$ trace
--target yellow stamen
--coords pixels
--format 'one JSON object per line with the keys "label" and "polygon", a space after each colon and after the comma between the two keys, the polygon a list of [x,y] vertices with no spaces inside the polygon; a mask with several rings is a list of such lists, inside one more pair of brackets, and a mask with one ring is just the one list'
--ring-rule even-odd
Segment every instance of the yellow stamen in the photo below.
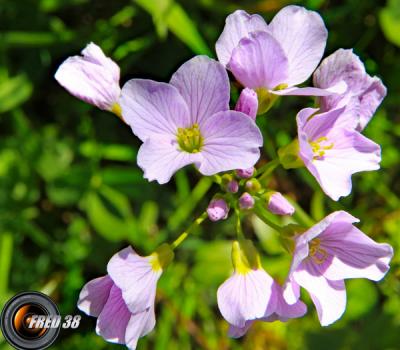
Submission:
{"label": "yellow stamen", "polygon": [[319,159],[325,156],[326,150],[330,150],[334,147],[333,143],[328,144],[324,144],[328,141],[327,137],[321,137],[314,141],[309,141],[310,146],[311,145],[314,156],[313,158],[314,160]]}
{"label": "yellow stamen", "polygon": [[204,141],[199,128],[199,126],[196,122],[192,127],[188,128],[178,128],[177,135],[177,141],[181,150],[190,153],[196,153],[200,152],[203,145]]}

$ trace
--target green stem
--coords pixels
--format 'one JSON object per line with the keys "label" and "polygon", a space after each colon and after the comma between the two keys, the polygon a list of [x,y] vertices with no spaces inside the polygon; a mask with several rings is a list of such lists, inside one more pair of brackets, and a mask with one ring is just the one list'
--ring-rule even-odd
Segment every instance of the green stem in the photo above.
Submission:
{"label": "green stem", "polygon": [[191,193],[180,205],[175,212],[170,217],[167,224],[168,230],[173,231],[179,228],[180,225],[185,222],[195,208],[198,203],[204,196],[208,191],[212,185],[213,181],[212,177],[202,177],[196,185]]}
{"label": "green stem", "polygon": [[235,208],[236,220],[236,228],[237,236],[239,241],[241,240],[245,240],[245,238],[241,223],[240,212],[240,211],[236,204]]}
{"label": "green stem", "polygon": [[261,181],[262,181],[272,174],[272,173],[279,165],[280,164],[279,159],[274,159],[259,169],[257,170],[257,174],[260,174],[258,180]]}
{"label": "green stem", "polygon": [[10,271],[13,252],[13,235],[8,232],[0,234],[0,296],[4,296],[7,293],[8,289],[9,275]]}
{"label": "green stem", "polygon": [[279,233],[281,233],[283,229],[283,227],[275,223],[268,218],[264,208],[259,204],[256,204],[254,208],[253,207],[253,212],[266,224],[272,228]]}
{"label": "green stem", "polygon": [[203,212],[189,227],[189,228],[184,231],[171,245],[171,248],[174,249],[178,247],[188,236],[193,230],[194,229],[200,225],[206,219],[208,215],[207,212]]}

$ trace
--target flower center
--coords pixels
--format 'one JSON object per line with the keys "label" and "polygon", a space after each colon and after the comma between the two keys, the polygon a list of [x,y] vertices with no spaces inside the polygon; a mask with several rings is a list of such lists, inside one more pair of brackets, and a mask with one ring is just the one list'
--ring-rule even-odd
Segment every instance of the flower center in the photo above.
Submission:
{"label": "flower center", "polygon": [[328,256],[328,252],[320,246],[320,239],[317,238],[309,242],[309,255],[313,260],[316,264],[321,264],[326,260]]}
{"label": "flower center", "polygon": [[314,154],[313,158],[314,160],[323,158],[325,156],[326,150],[330,150],[334,147],[334,143],[328,143],[328,139],[325,137],[321,137],[314,141],[309,141],[309,143],[312,149],[313,154]]}
{"label": "flower center", "polygon": [[190,153],[196,153],[200,152],[203,145],[203,138],[200,131],[199,126],[196,122],[192,127],[188,128],[178,128],[177,135],[177,141],[181,150]]}

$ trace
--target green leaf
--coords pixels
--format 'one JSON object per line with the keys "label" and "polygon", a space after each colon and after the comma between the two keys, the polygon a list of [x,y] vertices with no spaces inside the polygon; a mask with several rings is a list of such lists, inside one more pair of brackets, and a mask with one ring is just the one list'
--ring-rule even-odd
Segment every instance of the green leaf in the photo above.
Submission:
{"label": "green leaf", "polygon": [[196,248],[195,257],[196,264],[193,270],[193,275],[199,283],[205,286],[214,286],[221,282],[226,278],[227,278],[232,269],[231,254],[232,244],[227,241],[214,241],[207,243],[203,243]]}
{"label": "green leaf", "polygon": [[167,28],[172,32],[194,52],[197,54],[206,54],[211,56],[212,54],[204,40],[198,31],[196,24],[190,18],[182,7],[178,4],[171,0],[157,0],[153,1],[143,0],[136,0],[135,3],[136,3],[152,15],[154,21],[157,26],[159,34],[163,35],[163,28]]}
{"label": "green leaf", "polygon": [[84,205],[90,222],[96,231],[106,239],[112,241],[116,241],[128,239],[130,235],[134,234],[136,226],[134,217],[127,197],[121,193],[109,187],[102,185],[98,192],[90,192],[87,196]]}
{"label": "green leaf", "polygon": [[22,74],[15,77],[0,82],[0,113],[4,113],[17,107],[23,103],[28,100],[31,95],[32,91],[32,85],[25,75]]}
{"label": "green leaf", "polygon": [[400,0],[389,0],[387,6],[380,11],[379,15],[379,19],[381,27],[388,41],[400,47]]}

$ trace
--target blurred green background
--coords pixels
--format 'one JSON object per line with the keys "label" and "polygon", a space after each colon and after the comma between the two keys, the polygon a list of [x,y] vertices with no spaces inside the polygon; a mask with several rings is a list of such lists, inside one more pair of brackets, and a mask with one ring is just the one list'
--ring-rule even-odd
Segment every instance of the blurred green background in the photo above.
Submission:
{"label": "blurred green background", "polygon": [[[17,291],[39,290],[50,294],[57,302],[63,314],[77,314],[76,303],[80,289],[87,280],[106,274],[106,263],[113,254],[128,244],[132,244],[140,254],[149,254],[161,242],[174,239],[204,209],[215,189],[209,179],[202,179],[190,168],[180,171],[167,186],[145,181],[135,161],[140,143],[119,119],[75,99],[56,83],[53,76],[59,64],[68,56],[75,55],[90,41],[97,43],[122,66],[122,83],[134,76],[166,81],[181,64],[195,54],[215,55],[214,46],[228,14],[239,8],[262,14],[268,21],[282,7],[290,2],[282,0],[236,1],[220,0],[17,0],[0,0],[0,306]],[[340,349],[391,350],[400,349],[400,281],[399,256],[395,255],[390,273],[379,285],[365,280],[348,281],[348,305],[345,317],[329,328],[320,328],[314,308],[309,302],[309,313],[305,318],[287,323],[257,323],[243,340],[231,340],[226,337],[227,326],[216,307],[216,289],[231,272],[229,239],[234,237],[234,221],[229,220],[215,224],[207,223],[179,248],[176,259],[161,278],[159,287],[156,330],[139,342],[139,349],[255,349]],[[370,74],[381,76],[388,89],[388,96],[367,129],[365,134],[383,146],[382,168],[379,172],[363,173],[353,177],[354,189],[352,195],[336,203],[325,197],[312,177],[304,170],[288,171],[278,170],[272,186],[292,196],[316,221],[333,210],[344,209],[361,219],[360,228],[375,240],[391,242],[397,252],[400,247],[400,0],[379,1],[353,0],[345,1],[306,0],[292,2],[320,12],[330,32],[326,55],[340,48],[355,48]],[[295,115],[299,109],[313,103],[310,98],[288,97],[281,100],[260,123],[265,137],[264,161],[274,157],[277,147],[284,145],[295,135]],[[291,258],[280,248],[275,233],[250,216],[245,223],[246,233],[255,240],[263,255],[265,269],[283,282]],[[84,317],[79,331],[63,331],[53,349],[117,349],[122,347],[105,342],[94,333],[95,319]],[[0,350],[11,349],[0,337]],[[308,221],[307,217],[298,211],[297,220]]]}

